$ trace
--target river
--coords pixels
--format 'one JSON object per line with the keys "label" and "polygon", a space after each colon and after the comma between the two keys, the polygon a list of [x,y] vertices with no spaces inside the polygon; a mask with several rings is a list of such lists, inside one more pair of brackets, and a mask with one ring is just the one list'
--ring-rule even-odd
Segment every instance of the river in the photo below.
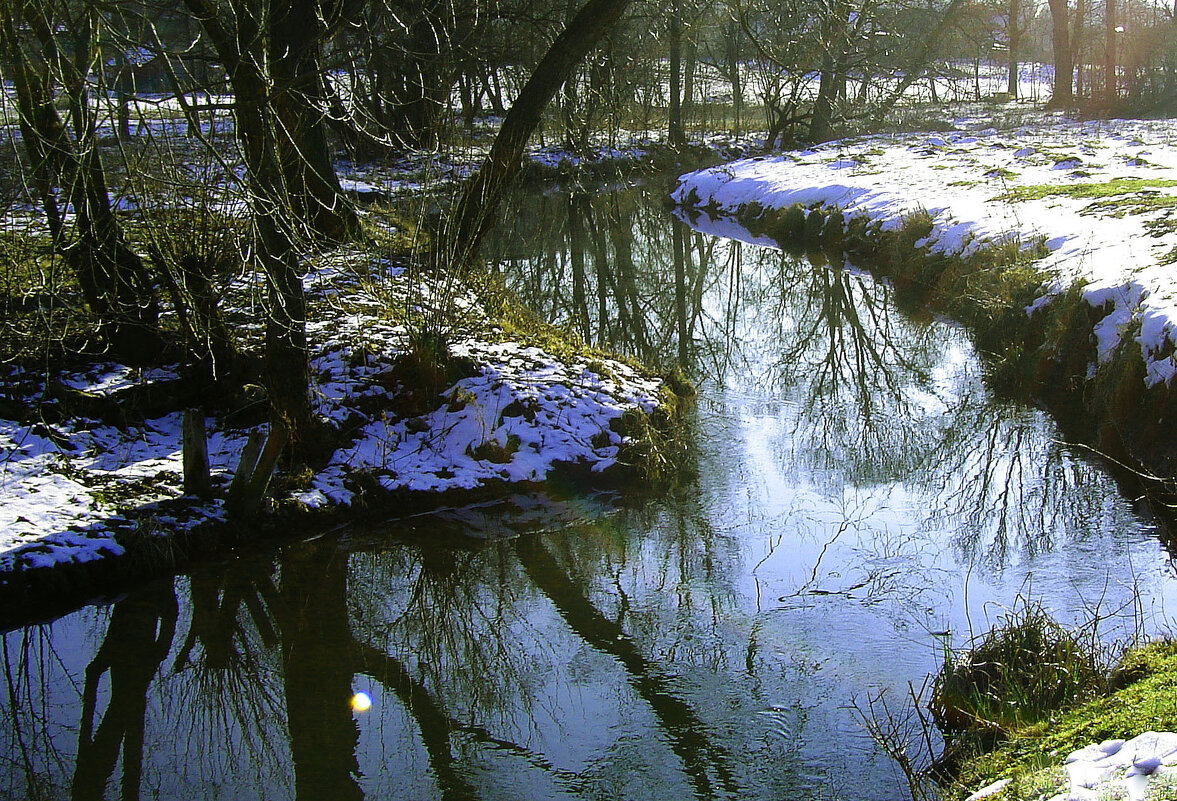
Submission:
{"label": "river", "polygon": [[1105,643],[1167,630],[1177,596],[1174,568],[1154,522],[1128,499],[1099,462],[1067,444],[1046,413],[996,397],[986,388],[983,364],[959,327],[897,308],[889,287],[850,265],[831,265],[688,228],[664,210],[659,192],[640,188],[576,194],[552,192],[519,198],[490,246],[502,286],[546,320],[575,329],[585,341],[667,367],[682,363],[700,390],[687,476],[662,496],[638,498],[567,488],[329,532],[302,541],[250,551],[4,636],[0,792],[13,799],[69,797],[253,799],[834,799],[886,801],[908,797],[901,773],[865,733],[859,715],[881,694],[896,715],[954,647],[987,630],[1024,597],[1040,602],[1067,624],[1097,625]]}

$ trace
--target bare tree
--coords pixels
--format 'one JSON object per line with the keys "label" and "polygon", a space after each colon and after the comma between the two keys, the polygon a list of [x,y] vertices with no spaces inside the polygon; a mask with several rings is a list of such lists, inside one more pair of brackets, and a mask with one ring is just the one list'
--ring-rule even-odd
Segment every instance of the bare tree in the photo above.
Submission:
{"label": "bare tree", "polygon": [[[99,152],[97,111],[89,98],[90,80],[103,61],[98,46],[101,36],[102,16],[93,4],[50,4],[39,0],[21,0],[0,20],[0,44],[5,68],[16,91],[20,129],[31,164],[33,179],[55,246],[72,267],[88,306],[98,318],[101,337],[121,358],[142,362],[154,357],[160,346],[157,327],[159,308],[151,279],[140,256],[128,245],[112,207],[105,170]],[[73,231],[67,231],[59,200],[67,202],[75,211]],[[65,93],[69,121],[63,120],[53,100],[57,91]],[[69,48],[60,47],[58,38],[70,36]]]}
{"label": "bare tree", "polygon": [[486,232],[493,223],[494,214],[505,191],[519,173],[523,150],[539,123],[544,109],[575,68],[615,24],[629,5],[631,0],[588,0],[554,41],[536,67],[508,112],[491,148],[478,173],[465,189],[446,228],[447,246],[453,268],[462,272],[471,265]]}

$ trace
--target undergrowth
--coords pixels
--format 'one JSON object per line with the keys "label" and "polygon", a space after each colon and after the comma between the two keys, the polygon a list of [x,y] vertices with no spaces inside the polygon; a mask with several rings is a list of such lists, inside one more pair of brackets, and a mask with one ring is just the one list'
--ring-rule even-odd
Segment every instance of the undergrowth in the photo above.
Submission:
{"label": "undergrowth", "polygon": [[962,731],[978,727],[1007,730],[1047,720],[1054,711],[1101,692],[1104,687],[1104,672],[1099,651],[1089,633],[1068,629],[1058,624],[1040,604],[1022,598],[986,635],[955,654],[946,654],[945,662],[935,681],[930,706],[937,724],[946,731]]}
{"label": "undergrowth", "polygon": [[[999,797],[1003,801],[1025,801],[1052,796],[1041,792],[1043,785],[1054,786],[1057,769],[1068,754],[1087,745],[1110,739],[1130,738],[1146,731],[1177,730],[1177,641],[1165,639],[1127,652],[1106,676],[1110,691],[1035,724],[1021,726],[1009,731],[1007,739],[992,750],[966,761],[946,798],[962,797],[979,787],[1005,777],[1014,780]],[[1164,784],[1152,789],[1153,794],[1165,792]],[[1177,796],[1159,794],[1158,798],[1173,798]]]}

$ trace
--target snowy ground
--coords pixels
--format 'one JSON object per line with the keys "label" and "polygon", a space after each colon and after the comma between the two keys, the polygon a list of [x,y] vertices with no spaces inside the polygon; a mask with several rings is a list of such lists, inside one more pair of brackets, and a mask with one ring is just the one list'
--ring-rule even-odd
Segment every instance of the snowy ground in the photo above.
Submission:
{"label": "snowy ground", "polygon": [[834,142],[812,150],[738,161],[683,176],[673,196],[680,203],[732,213],[753,200],[766,208],[782,208],[797,203],[841,208],[848,216],[864,215],[888,228],[898,226],[905,216],[922,209],[933,215],[935,230],[923,244],[935,251],[963,255],[987,242],[1015,237],[1028,245],[1042,240],[1051,252],[1039,265],[1056,277],[1043,296],[1078,279],[1087,280],[1086,297],[1094,307],[1112,301],[1113,311],[1096,327],[1101,361],[1114,351],[1126,326],[1139,321],[1149,383],[1170,382],[1177,371],[1173,350],[1177,335],[1177,121],[1073,121],[1060,116],[1046,116],[1034,126],[998,131],[979,118],[959,118],[954,133],[867,137]]}
{"label": "snowy ground", "polygon": [[[344,253],[316,266],[307,282],[311,305],[312,372],[318,412],[350,440],[294,499],[312,507],[353,504],[360,486],[425,491],[477,488],[492,482],[542,481],[557,463],[577,463],[596,472],[615,466],[623,440],[609,425],[627,409],[654,410],[661,383],[616,360],[584,358],[561,360],[537,348],[513,343],[490,325],[476,300],[420,278],[409,280],[400,269],[360,253]],[[0,420],[0,572],[121,555],[128,537],[166,533],[224,516],[220,501],[174,503],[183,494],[179,412],[123,429],[82,421],[51,425]],[[424,316],[445,302],[458,312],[466,328],[450,334],[451,353],[471,359],[477,372],[445,390],[446,401],[422,416],[402,419],[390,413],[392,361],[405,348],[409,330],[391,320],[389,309],[411,309]],[[98,394],[112,392],[130,383],[169,377],[109,363],[65,378],[68,385]],[[234,468],[249,431],[230,429],[209,417],[209,453],[214,479],[223,483]],[[31,377],[11,371],[4,378],[8,384]]]}
{"label": "snowy ground", "polygon": [[[1106,799],[1125,799],[1131,801],[1172,799],[1177,793],[1177,734],[1166,732],[1145,732],[1129,740],[1116,739],[1090,745],[1069,755],[1065,761],[1064,768],[1067,787],[1065,791],[1050,797],[1048,801],[1102,801]],[[970,795],[966,801],[979,801],[986,798],[1000,797],[1000,792],[1011,782],[1002,779]]]}

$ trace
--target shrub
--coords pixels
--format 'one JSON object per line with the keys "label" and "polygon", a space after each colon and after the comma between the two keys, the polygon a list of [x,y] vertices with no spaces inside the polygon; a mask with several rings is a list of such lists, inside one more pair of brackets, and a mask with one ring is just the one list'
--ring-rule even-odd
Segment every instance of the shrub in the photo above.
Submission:
{"label": "shrub", "polygon": [[1016,726],[1041,721],[1054,711],[1081,701],[1102,691],[1104,680],[1097,653],[1084,634],[1061,627],[1038,603],[1020,599],[1015,608],[1001,619],[996,627],[961,652],[946,654],[945,664],[936,678],[930,707],[937,724],[948,733],[978,728],[1008,730]]}

